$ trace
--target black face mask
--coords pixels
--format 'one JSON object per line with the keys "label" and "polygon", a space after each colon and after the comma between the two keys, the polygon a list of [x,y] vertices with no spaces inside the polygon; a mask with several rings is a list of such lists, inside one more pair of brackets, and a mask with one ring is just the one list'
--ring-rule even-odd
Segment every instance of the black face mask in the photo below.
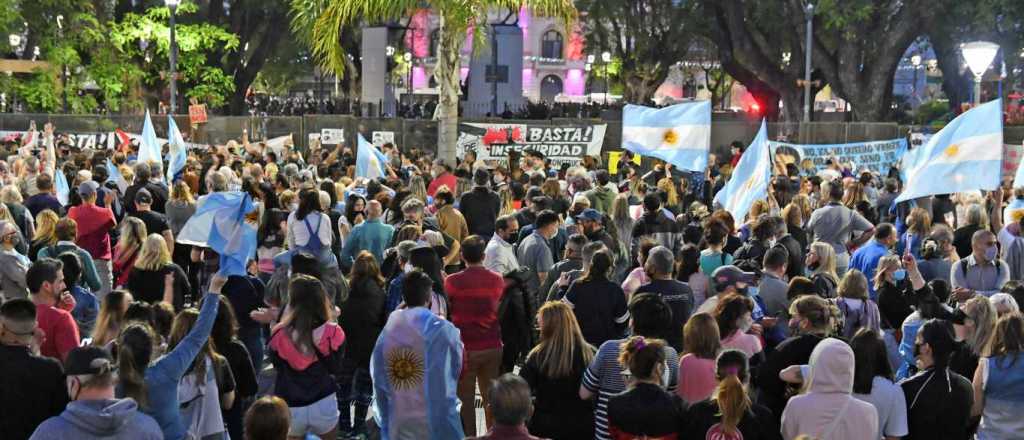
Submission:
{"label": "black face mask", "polygon": [[744,287],[742,288],[736,287],[736,291],[740,294],[746,296],[748,295],[748,287]]}
{"label": "black face mask", "polygon": [[519,233],[519,230],[512,230],[507,232],[507,236],[502,238],[507,242],[510,242],[514,240],[518,237]]}
{"label": "black face mask", "polygon": [[812,270],[813,271],[820,267],[820,263],[819,262],[815,262],[808,265],[808,269]]}

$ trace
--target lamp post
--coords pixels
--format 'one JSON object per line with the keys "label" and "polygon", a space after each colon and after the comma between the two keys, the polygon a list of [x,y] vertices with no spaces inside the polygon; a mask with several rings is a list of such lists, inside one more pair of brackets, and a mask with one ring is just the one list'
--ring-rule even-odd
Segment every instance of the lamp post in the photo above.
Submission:
{"label": "lamp post", "polygon": [[170,72],[169,95],[170,93],[169,104],[170,114],[173,115],[177,112],[177,88],[176,67],[178,54],[178,50],[176,40],[175,28],[176,24],[176,10],[181,0],[164,0],[165,5],[170,9],[169,20],[170,50]]}
{"label": "lamp post", "polygon": [[981,83],[983,75],[988,69],[999,49],[998,45],[990,42],[982,41],[978,41],[964,44],[961,47],[962,54],[968,67],[974,75],[975,82],[974,93],[974,104],[978,106],[981,102]]}
{"label": "lamp post", "polygon": [[611,60],[611,55],[609,51],[604,51],[601,56],[602,61],[604,69],[605,83],[605,89],[604,104],[607,105],[608,103],[608,96],[610,93],[609,81],[608,66]]}
{"label": "lamp post", "polygon": [[813,3],[808,2],[804,9],[806,21],[805,67],[804,82],[804,103],[803,108],[804,112],[803,119],[804,122],[810,122],[811,118],[811,78],[812,62],[813,28],[814,7]]}
{"label": "lamp post", "polygon": [[[397,112],[398,108],[397,103],[397,98],[393,97],[396,94],[394,81],[392,77],[392,68],[394,65],[394,56],[396,52],[395,47],[388,45],[385,49],[387,59],[385,64],[389,67],[386,70],[387,78],[386,80],[392,92],[393,98],[395,98],[393,117],[397,117]],[[391,104],[391,100],[387,100],[388,104]]]}
{"label": "lamp post", "polygon": [[[62,106],[64,114],[68,113],[67,87],[68,69],[66,65],[62,67],[61,85],[62,89]],[[63,40],[63,22],[64,18],[62,14],[56,17],[56,21],[58,28],[58,37]]]}
{"label": "lamp post", "polygon": [[922,58],[920,54],[916,54],[911,56],[910,60],[913,67],[913,75],[912,96],[914,99],[918,99],[918,70],[922,63]]}
{"label": "lamp post", "polygon": [[413,77],[413,54],[408,51],[404,53],[403,58],[407,66],[407,82],[406,86],[409,102],[410,108],[412,104],[413,92],[413,83],[412,85]]}

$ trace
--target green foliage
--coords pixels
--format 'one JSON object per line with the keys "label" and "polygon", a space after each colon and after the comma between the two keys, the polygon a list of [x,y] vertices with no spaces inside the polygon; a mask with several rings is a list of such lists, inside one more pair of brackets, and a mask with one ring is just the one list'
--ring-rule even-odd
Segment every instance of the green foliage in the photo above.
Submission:
{"label": "green foliage", "polygon": [[44,112],[52,112],[58,110],[61,104],[61,99],[57,89],[53,87],[54,81],[54,72],[50,71],[40,71],[31,74],[29,80],[19,82],[16,87],[19,99],[23,100],[28,106],[32,110]]}
{"label": "green foliage", "polygon": [[939,122],[945,122],[949,119],[945,117],[950,114],[949,102],[936,100],[926,102],[917,107],[913,116],[913,120],[916,125],[924,125]]}
{"label": "green foliage", "polygon": [[[238,50],[239,40],[237,36],[217,26],[204,23],[194,24],[177,24],[175,29],[178,48],[178,60],[177,67],[179,88],[185,91],[187,97],[195,98],[213,107],[222,106],[234,90],[234,83],[231,75],[221,69],[215,55],[223,51]],[[165,62],[170,56],[169,10],[165,7],[153,7],[141,15],[128,12],[119,23],[112,24],[109,36],[117,50],[139,67],[142,77],[142,83],[152,89],[161,90],[166,86],[169,73]],[[183,2],[177,9],[178,16],[195,13],[198,9],[194,2]]]}

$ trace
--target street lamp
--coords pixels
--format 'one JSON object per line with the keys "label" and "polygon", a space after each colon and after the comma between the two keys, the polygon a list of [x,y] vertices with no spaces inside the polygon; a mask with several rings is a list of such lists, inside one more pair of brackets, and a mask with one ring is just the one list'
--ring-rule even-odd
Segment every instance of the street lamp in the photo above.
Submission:
{"label": "street lamp", "polygon": [[911,56],[910,60],[913,67],[913,78],[912,95],[916,100],[918,97],[918,70],[922,63],[922,58],[920,54],[916,54]]}
{"label": "street lamp", "polygon": [[611,55],[609,51],[605,51],[601,54],[601,58],[603,65],[604,69],[605,85],[605,89],[604,104],[607,105],[608,103],[608,96],[610,92],[609,81],[608,66],[611,60]]}
{"label": "street lamp", "polygon": [[403,58],[407,66],[407,93],[409,96],[409,105],[412,106],[413,88],[412,84],[413,76],[413,54],[408,51],[404,53]]}
{"label": "street lamp", "polygon": [[808,2],[804,9],[806,21],[806,34],[805,55],[804,96],[804,109],[803,122],[810,122],[811,114],[811,76],[812,56],[813,34],[813,27],[814,7],[813,3]]}
{"label": "street lamp", "polygon": [[176,10],[181,0],[164,0],[165,5],[170,9],[169,20],[170,48],[170,100],[169,104],[170,114],[175,115],[177,108],[177,87],[176,68],[178,53],[178,48],[176,42],[175,26],[176,24]]}
{"label": "street lamp", "polygon": [[974,75],[975,83],[975,97],[974,102],[976,106],[981,103],[981,83],[983,75],[988,69],[999,49],[998,45],[990,42],[982,41],[978,41],[961,45],[961,50],[965,61],[968,67]]}

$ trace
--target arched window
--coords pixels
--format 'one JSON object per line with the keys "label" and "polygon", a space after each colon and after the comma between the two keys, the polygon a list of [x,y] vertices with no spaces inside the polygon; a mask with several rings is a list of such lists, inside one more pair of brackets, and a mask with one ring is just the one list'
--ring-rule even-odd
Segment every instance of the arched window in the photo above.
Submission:
{"label": "arched window", "polygon": [[563,82],[561,78],[556,75],[549,75],[544,77],[541,81],[540,93],[542,102],[553,102],[557,96],[563,92]]}
{"label": "arched window", "polygon": [[549,30],[543,34],[542,39],[541,55],[543,58],[558,59],[563,59],[564,55],[564,38],[561,33],[555,30]]}
{"label": "arched window", "polygon": [[434,29],[430,34],[429,48],[429,52],[430,56],[435,57],[437,56],[437,52],[439,39],[439,29]]}

